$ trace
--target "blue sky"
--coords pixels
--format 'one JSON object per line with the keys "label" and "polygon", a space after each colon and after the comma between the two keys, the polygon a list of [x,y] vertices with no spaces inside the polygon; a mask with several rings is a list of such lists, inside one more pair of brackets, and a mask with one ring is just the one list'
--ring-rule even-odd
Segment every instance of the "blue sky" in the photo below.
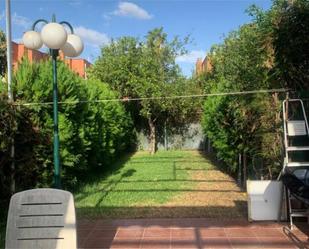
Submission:
{"label": "blue sky", "polygon": [[[189,76],[194,68],[195,62],[198,57],[204,57],[206,53],[210,49],[212,45],[222,41],[224,36],[241,25],[250,21],[250,18],[245,12],[248,6],[255,4],[264,9],[268,9],[271,5],[271,0],[214,0],[210,1],[206,0],[173,0],[115,1],[93,0],[11,0],[12,24],[13,40],[20,41],[24,31],[29,30],[34,21],[41,18],[50,19],[53,13],[55,13],[58,21],[69,21],[75,29],[75,32],[81,36],[85,44],[85,50],[80,56],[93,62],[100,53],[100,47],[109,43],[111,38],[117,38],[125,35],[136,36],[143,38],[148,31],[156,27],[163,27],[171,39],[175,35],[182,37],[190,35],[193,42],[187,46],[188,55],[178,58],[177,61],[181,67],[184,74]],[[0,0],[0,28],[5,31],[5,0]]]}

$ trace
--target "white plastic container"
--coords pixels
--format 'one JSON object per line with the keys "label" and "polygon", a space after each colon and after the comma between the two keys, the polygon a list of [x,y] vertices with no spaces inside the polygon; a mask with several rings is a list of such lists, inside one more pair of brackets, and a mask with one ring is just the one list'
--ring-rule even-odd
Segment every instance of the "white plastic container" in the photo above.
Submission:
{"label": "white plastic container", "polygon": [[249,221],[261,221],[278,220],[281,212],[282,196],[282,192],[283,190],[281,181],[260,180],[254,181],[248,180],[247,183],[248,205],[248,217]]}

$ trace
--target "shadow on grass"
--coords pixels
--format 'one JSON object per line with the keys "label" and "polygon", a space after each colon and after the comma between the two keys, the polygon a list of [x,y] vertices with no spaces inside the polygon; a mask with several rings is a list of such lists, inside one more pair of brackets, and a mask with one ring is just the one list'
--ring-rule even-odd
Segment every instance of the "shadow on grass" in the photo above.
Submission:
{"label": "shadow on grass", "polygon": [[[169,163],[177,161],[178,162],[186,162],[190,163],[199,162],[203,162],[205,161],[198,160],[194,161],[186,160],[178,160],[185,158],[182,156],[169,156],[171,157],[163,156],[158,156],[154,155],[154,160],[142,159],[135,159],[131,160],[132,156],[137,152],[132,152],[119,157],[119,159],[115,162],[105,167],[100,168],[96,168],[90,172],[81,180],[80,180],[79,184],[72,189],[69,189],[74,192],[76,192],[77,191],[86,184],[89,183],[93,183],[100,182],[112,174],[117,174],[126,164],[129,165],[141,164],[141,165],[157,163]],[[130,175],[123,175],[122,179],[129,176]]]}
{"label": "shadow on grass", "polygon": [[[122,174],[121,175],[120,179],[116,181],[112,182],[111,182],[104,188],[99,190],[102,194],[102,195],[96,204],[96,207],[99,207],[106,196],[113,190],[113,192],[114,192],[113,188],[119,183],[120,183],[123,178],[132,176],[132,175],[137,171],[133,169],[129,169]],[[105,190],[108,189],[110,190]]]}
{"label": "shadow on grass", "polygon": [[237,175],[236,175],[237,173],[231,171],[226,163],[217,159],[214,153],[208,153],[204,151],[200,150],[198,151],[200,155],[201,156],[205,159],[212,163],[214,165],[216,165],[216,168],[226,174],[230,175],[235,181],[240,188],[243,189],[243,188],[240,183],[236,181]]}
{"label": "shadow on grass", "polygon": [[108,177],[110,175],[119,172],[119,170],[125,166],[125,165],[135,153],[136,152],[133,152],[120,156],[118,160],[111,164],[104,167],[98,167],[91,171],[87,173],[88,174],[84,176],[84,178],[79,181],[78,185],[70,189],[69,190],[73,192],[79,192],[80,188],[89,183],[94,183],[101,182],[103,178],[104,179]]}
{"label": "shadow on grass", "polygon": [[[177,175],[182,171],[209,171],[216,170],[216,167],[211,164],[208,157],[203,156],[206,160],[201,159],[197,160],[191,157],[187,159],[183,156],[169,157],[154,156],[150,158],[134,158],[130,155],[119,161],[113,171],[107,172],[103,175],[97,174],[92,178],[89,178],[92,186],[96,186],[79,192],[75,197],[76,202],[84,202],[81,206],[77,208],[78,214],[82,217],[120,218],[181,217],[214,217],[218,218],[227,217],[247,217],[246,201],[237,198],[232,196],[243,193],[237,189],[216,188],[216,186],[205,189],[199,189],[185,183],[214,183],[233,183],[234,181],[226,179],[178,179],[183,174]],[[193,206],[189,201],[188,206],[181,204],[178,206],[167,206],[160,202],[157,197],[164,193],[174,195],[173,193],[207,193],[218,193],[217,198],[222,195],[229,196],[229,204],[222,202],[222,206],[216,207],[217,203],[214,200],[214,206],[205,203],[205,206]],[[168,173],[162,175],[162,179],[153,179],[154,175],[139,175],[135,176],[141,165],[145,166],[144,170],[151,166],[154,173],[157,166],[162,168],[162,162],[166,161],[169,165],[170,169]],[[115,194],[115,197],[108,196],[110,198],[120,198],[116,202],[104,201],[109,194]],[[111,174],[120,174],[118,179],[108,179]],[[121,200],[120,196],[123,198],[132,198],[133,202],[128,202]],[[145,198],[145,202],[150,201],[151,205],[143,203],[140,198]],[[158,204],[153,204],[154,198]],[[130,166],[127,170],[123,166]],[[144,183],[147,185],[139,185],[139,183]],[[136,165],[135,169],[129,168]],[[83,201],[89,198],[89,202]],[[168,157],[169,161],[164,160]],[[230,204],[234,201],[235,205]]]}
{"label": "shadow on grass", "polygon": [[208,153],[204,151],[200,150],[199,151],[199,155],[214,165],[216,165],[216,168],[219,170],[223,171],[223,172],[228,174],[231,175],[231,171],[230,173],[227,169],[228,168],[227,165],[223,162],[219,160],[218,161],[214,153]]}
{"label": "shadow on grass", "polygon": [[138,218],[206,218],[220,218],[221,220],[228,219],[247,219],[247,205],[246,201],[234,201],[234,207],[216,206],[148,206],[143,207],[129,206],[109,206],[89,207],[77,208],[77,216],[79,217],[92,219],[99,218],[123,219]]}

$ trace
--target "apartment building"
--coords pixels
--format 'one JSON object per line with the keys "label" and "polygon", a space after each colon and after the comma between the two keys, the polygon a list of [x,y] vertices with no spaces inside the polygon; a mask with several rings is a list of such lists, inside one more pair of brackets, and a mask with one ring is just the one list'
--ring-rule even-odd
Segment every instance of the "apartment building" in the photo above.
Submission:
{"label": "apartment building", "polygon": [[[28,58],[30,62],[38,62],[42,60],[46,60],[50,57],[49,56],[48,54],[37,50],[34,50],[26,48],[23,44],[19,44],[14,42],[12,42],[13,57],[12,62],[14,70],[18,69],[18,65],[21,60],[24,56]],[[60,54],[60,59],[64,61],[65,63],[70,69],[72,71],[79,75],[81,77],[85,79],[87,78],[87,70],[92,64],[86,60],[85,59],[75,58],[65,58],[63,54],[61,52]]]}
{"label": "apartment building", "polygon": [[198,58],[196,62],[195,72],[197,76],[198,75],[199,75],[205,72],[210,72],[212,70],[212,66],[210,60],[206,55],[204,59]]}

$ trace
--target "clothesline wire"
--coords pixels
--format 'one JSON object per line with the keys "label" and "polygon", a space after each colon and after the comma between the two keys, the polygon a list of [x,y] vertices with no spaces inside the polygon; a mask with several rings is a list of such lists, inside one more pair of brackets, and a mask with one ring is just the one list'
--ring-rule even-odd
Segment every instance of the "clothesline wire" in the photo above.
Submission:
{"label": "clothesline wire", "polygon": [[[259,90],[243,91],[231,92],[213,93],[205,94],[193,95],[189,95],[167,96],[149,97],[131,98],[127,97],[111,99],[106,99],[88,100],[66,101],[59,101],[58,104],[61,105],[68,105],[88,103],[94,103],[117,102],[129,102],[133,101],[154,100],[179,99],[190,98],[200,98],[216,96],[220,96],[243,95],[253,94],[266,93],[279,93],[286,92],[289,90],[282,88],[278,88],[280,89],[265,89]],[[47,105],[53,105],[53,102],[31,102],[29,103],[15,102],[14,105],[19,106],[26,106]]]}

